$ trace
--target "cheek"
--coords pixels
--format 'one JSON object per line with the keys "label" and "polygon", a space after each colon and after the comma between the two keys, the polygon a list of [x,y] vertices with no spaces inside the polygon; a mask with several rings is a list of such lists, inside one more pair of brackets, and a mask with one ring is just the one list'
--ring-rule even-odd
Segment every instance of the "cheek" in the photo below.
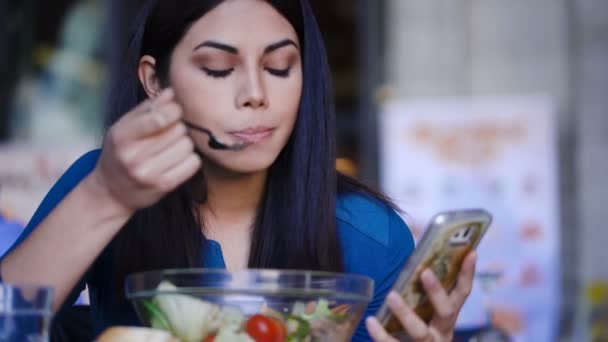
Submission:
{"label": "cheek", "polygon": [[225,85],[210,78],[204,75],[203,71],[193,67],[188,68],[184,67],[181,68],[176,66],[172,71],[170,78],[171,86],[173,87],[177,101],[182,105],[184,112],[184,116],[191,119],[196,116],[211,117],[215,115],[221,115],[221,112],[217,110],[230,102],[229,89],[226,89]]}
{"label": "cheek", "polygon": [[282,120],[291,121],[295,121],[298,111],[301,99],[302,85],[301,77],[294,77],[294,80],[284,81],[273,85],[272,89],[268,89],[272,92],[271,102],[271,106],[275,106],[282,116]]}

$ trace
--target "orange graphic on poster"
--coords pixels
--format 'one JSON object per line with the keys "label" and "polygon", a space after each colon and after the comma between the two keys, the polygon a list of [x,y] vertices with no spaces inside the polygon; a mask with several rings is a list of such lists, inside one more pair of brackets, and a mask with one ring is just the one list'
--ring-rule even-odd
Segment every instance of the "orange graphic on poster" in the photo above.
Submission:
{"label": "orange graphic on poster", "polygon": [[539,286],[542,282],[542,277],[538,269],[538,266],[534,264],[527,264],[523,269],[520,275],[520,283],[522,287],[535,287]]}
{"label": "orange graphic on poster", "polygon": [[495,305],[491,310],[491,317],[492,325],[498,329],[505,332],[511,336],[517,335],[523,331],[525,327],[525,321],[523,316],[521,312],[517,309],[511,308],[505,306],[501,306]]}
{"label": "orange graphic on poster", "polygon": [[543,235],[543,230],[542,226],[538,223],[534,222],[527,222],[522,225],[522,226],[520,230],[520,235],[523,240],[528,241],[537,241],[542,239]]}
{"label": "orange graphic on poster", "polygon": [[425,145],[429,147],[437,158],[445,162],[462,163],[482,163],[497,159],[507,144],[523,142],[527,134],[527,128],[523,122],[502,123],[498,122],[478,122],[467,124],[452,125],[445,123],[422,121],[414,125],[405,135],[406,139],[411,140],[420,145]]}

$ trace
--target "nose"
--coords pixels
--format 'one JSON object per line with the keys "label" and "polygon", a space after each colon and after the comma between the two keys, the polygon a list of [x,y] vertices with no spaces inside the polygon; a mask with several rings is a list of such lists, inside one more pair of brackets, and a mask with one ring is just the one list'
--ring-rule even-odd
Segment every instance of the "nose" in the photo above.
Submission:
{"label": "nose", "polygon": [[247,74],[246,78],[243,82],[237,97],[237,105],[239,108],[248,107],[252,109],[265,108],[268,104],[267,94],[262,81],[262,76],[257,72],[252,71]]}

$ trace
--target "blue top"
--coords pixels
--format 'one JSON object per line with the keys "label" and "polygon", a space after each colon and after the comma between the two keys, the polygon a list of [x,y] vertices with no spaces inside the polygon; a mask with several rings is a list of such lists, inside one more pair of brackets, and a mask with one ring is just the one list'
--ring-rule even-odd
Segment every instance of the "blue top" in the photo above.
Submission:
{"label": "blue top", "polygon": [[6,220],[0,212],[0,255],[4,254],[20,235],[22,233],[23,227],[19,222]]}
{"label": "blue top", "polygon": [[[380,307],[408,257],[414,249],[414,242],[410,231],[399,215],[390,208],[378,201],[362,195],[349,194],[339,196],[337,203],[336,220],[342,251],[345,272],[364,275],[373,278],[375,287],[373,298],[365,313],[365,317],[374,314]],[[86,274],[65,303],[72,304],[87,283],[89,290],[93,324],[95,336],[111,325],[139,325],[134,309],[129,305],[119,306],[108,299],[112,297],[111,260],[104,252]],[[92,171],[96,164],[101,150],[94,150],[84,155],[74,163],[50,190],[13,248],[26,238],[49,213],[76,185]],[[208,250],[200,267],[225,267],[220,245],[214,241],[208,240],[204,250]],[[357,328],[353,341],[370,341],[363,319]]]}

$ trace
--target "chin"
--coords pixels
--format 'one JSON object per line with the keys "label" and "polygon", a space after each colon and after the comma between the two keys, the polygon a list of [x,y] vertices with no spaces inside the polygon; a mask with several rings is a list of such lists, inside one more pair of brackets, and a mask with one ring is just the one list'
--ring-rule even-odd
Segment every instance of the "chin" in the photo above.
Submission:
{"label": "chin", "polygon": [[271,162],[265,163],[258,160],[247,163],[246,162],[237,164],[230,163],[226,165],[221,165],[227,170],[236,173],[243,174],[247,174],[256,173],[268,170],[272,164]]}
{"label": "chin", "polygon": [[278,153],[256,153],[254,152],[250,153],[244,152],[231,155],[227,152],[220,152],[224,154],[220,157],[215,154],[209,157],[208,161],[214,164],[219,168],[226,170],[228,172],[243,174],[255,173],[268,170],[277,158]]}

